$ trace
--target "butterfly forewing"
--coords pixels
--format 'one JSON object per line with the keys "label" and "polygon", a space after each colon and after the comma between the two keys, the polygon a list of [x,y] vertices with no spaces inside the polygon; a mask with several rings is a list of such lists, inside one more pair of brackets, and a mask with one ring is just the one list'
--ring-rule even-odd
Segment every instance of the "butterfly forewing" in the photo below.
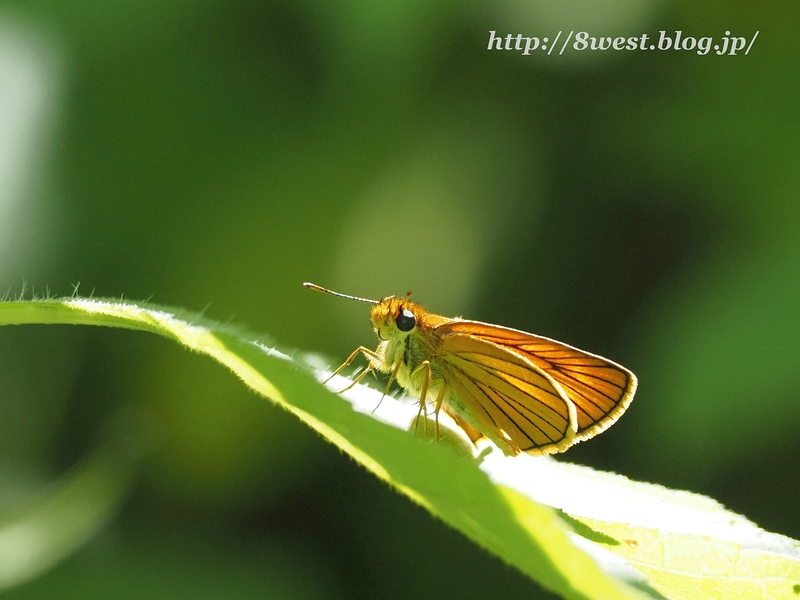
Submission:
{"label": "butterfly forewing", "polygon": [[[590,438],[613,424],[625,410],[632,399],[638,382],[630,371],[611,361],[550,339],[507,328],[471,321],[459,321],[455,320],[442,326],[436,330],[447,340],[471,337],[496,345],[536,366],[557,383],[575,407],[577,422],[576,441]],[[540,402],[542,396],[534,395],[535,399]]]}
{"label": "butterfly forewing", "polygon": [[444,379],[456,393],[463,405],[449,408],[472,419],[476,428],[483,432],[500,446],[508,448],[513,455],[521,451],[539,454],[563,450],[570,445],[575,434],[575,410],[562,389],[544,372],[525,358],[498,345],[472,336],[450,335],[442,338],[441,356],[435,362]]}

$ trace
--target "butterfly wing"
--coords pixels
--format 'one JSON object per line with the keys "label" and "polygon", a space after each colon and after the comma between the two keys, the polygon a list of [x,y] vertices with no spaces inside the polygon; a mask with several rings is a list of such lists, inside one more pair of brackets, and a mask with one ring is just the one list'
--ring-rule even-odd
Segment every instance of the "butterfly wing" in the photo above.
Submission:
{"label": "butterfly wing", "polygon": [[449,387],[455,392],[445,404],[445,410],[460,422],[464,421],[488,437],[508,454],[516,455],[520,451],[532,454],[544,454],[562,451],[571,445],[575,436],[577,419],[574,406],[561,386],[545,372],[520,354],[510,351],[499,345],[473,336],[455,332],[440,338],[440,351],[431,362]]}
{"label": "butterfly wing", "polygon": [[[472,321],[454,320],[436,329],[437,333],[445,340],[444,347],[454,346],[458,355],[459,340],[469,337],[500,348],[531,365],[556,383],[556,389],[561,390],[576,410],[576,434],[572,443],[590,438],[611,426],[628,407],[636,391],[637,379],[632,372],[609,360],[551,339],[504,327]],[[541,402],[540,397],[536,394],[531,400]]]}

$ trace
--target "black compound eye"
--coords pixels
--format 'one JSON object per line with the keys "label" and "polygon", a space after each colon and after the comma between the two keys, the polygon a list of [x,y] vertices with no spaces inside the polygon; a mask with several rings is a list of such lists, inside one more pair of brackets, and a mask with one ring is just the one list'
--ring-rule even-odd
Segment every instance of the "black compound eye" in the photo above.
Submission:
{"label": "black compound eye", "polygon": [[406,332],[411,331],[415,327],[416,323],[416,319],[413,313],[407,309],[402,309],[396,320],[397,328],[401,331]]}

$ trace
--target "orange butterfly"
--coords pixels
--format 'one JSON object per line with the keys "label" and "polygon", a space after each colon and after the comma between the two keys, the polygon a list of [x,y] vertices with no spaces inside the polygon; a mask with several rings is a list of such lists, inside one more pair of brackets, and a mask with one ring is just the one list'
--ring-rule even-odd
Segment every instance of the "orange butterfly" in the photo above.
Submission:
{"label": "orange butterfly", "polygon": [[524,452],[535,455],[563,452],[577,442],[592,438],[612,425],[628,407],[636,391],[637,379],[633,373],[614,362],[553,340],[497,325],[436,315],[405,297],[390,297],[377,301],[337,293],[306,282],[306,287],[338,296],[374,304],[369,318],[381,343],[375,351],[362,346],[355,350],[333,375],[339,372],[362,353],[369,362],[369,367],[356,378],[354,385],[372,369],[390,374],[388,388],[394,380],[420,401],[420,415],[427,412],[427,401],[433,402],[438,437],[438,413],[442,409],[451,416],[474,443],[486,436],[508,456]]}

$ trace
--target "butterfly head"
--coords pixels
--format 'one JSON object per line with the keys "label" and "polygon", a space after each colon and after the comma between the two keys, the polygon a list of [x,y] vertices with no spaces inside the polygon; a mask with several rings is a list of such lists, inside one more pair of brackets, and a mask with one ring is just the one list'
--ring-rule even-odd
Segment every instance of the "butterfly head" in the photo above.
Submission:
{"label": "butterfly head", "polygon": [[390,296],[378,301],[343,294],[309,283],[304,283],[305,287],[337,296],[373,304],[370,316],[373,327],[381,341],[402,342],[416,329],[420,321],[424,321],[426,326],[430,325],[432,321],[443,318],[430,315],[422,306],[409,301],[410,291],[403,297]]}
{"label": "butterfly head", "polygon": [[370,316],[373,327],[380,340],[401,340],[413,332],[417,325],[419,311],[420,307],[408,300],[408,296],[402,297],[388,297],[375,304],[372,309]]}

